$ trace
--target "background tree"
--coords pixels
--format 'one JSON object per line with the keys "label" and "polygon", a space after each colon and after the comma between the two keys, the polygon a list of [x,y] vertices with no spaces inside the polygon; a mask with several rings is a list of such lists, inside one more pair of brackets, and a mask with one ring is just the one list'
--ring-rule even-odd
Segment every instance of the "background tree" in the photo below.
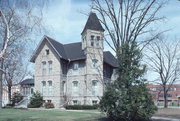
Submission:
{"label": "background tree", "polygon": [[26,60],[25,59],[25,58],[27,54],[23,43],[18,43],[17,45],[17,43],[14,45],[12,45],[10,46],[14,48],[11,50],[9,47],[8,51],[9,52],[9,50],[14,51],[9,53],[11,53],[11,54],[6,55],[5,57],[8,58],[4,63],[4,74],[3,83],[7,86],[8,90],[8,99],[10,103],[11,100],[11,90],[13,85],[18,84],[23,81],[23,79],[27,76],[28,76],[29,73],[27,72],[30,71],[26,68],[28,68],[28,64]]}
{"label": "background tree", "polygon": [[26,41],[24,40],[29,40],[28,35],[31,35],[35,29],[37,34],[40,27],[41,29],[42,14],[41,9],[45,4],[46,1],[41,0],[37,1],[31,0],[33,1],[25,0],[0,0],[0,40],[3,40],[1,41],[0,42],[0,109],[2,106],[2,84],[4,69],[3,70],[4,64],[4,63],[7,59],[8,55],[7,57],[6,55],[12,54],[7,51],[9,47],[10,48],[11,48],[11,44],[15,42]]}
{"label": "background tree", "polygon": [[168,41],[165,37],[161,36],[155,41],[148,45],[146,55],[149,67],[149,71],[150,70],[154,72],[158,75],[158,78],[153,81],[153,83],[156,83],[161,85],[163,89],[162,90],[164,98],[164,107],[167,108],[168,106],[168,101],[167,97],[168,93],[172,86],[172,85],[178,81],[179,81],[180,74],[179,61],[180,54],[179,51],[180,47],[179,45],[179,41],[171,41],[173,40]]}
{"label": "background tree", "polygon": [[150,27],[153,23],[163,19],[163,17],[158,17],[157,15],[159,11],[163,6],[165,3],[165,1],[153,0],[92,0],[92,7],[99,15],[101,23],[102,23],[107,31],[107,35],[111,39],[105,38],[105,40],[110,47],[117,53],[120,46],[128,41],[137,41],[139,46],[140,45],[141,45],[142,49],[151,41],[158,37],[161,33],[158,33],[148,39],[141,41],[140,37],[148,36],[150,31],[151,32],[155,30]]}

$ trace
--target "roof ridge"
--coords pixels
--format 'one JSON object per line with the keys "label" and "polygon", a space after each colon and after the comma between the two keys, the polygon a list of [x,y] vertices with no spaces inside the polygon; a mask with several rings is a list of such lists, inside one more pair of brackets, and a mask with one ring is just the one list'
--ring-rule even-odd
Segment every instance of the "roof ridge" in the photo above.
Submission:
{"label": "roof ridge", "polygon": [[62,44],[64,45],[75,44],[80,43],[82,42],[70,42],[72,43]]}
{"label": "roof ridge", "polygon": [[63,45],[64,44],[60,42],[46,35],[44,36],[48,38],[49,38],[50,42],[51,40],[59,43]]}

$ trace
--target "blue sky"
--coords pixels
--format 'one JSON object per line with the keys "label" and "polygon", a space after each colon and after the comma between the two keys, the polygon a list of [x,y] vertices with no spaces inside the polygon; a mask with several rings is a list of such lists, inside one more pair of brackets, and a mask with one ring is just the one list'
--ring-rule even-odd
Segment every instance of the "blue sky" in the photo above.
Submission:
{"label": "blue sky", "polygon": [[[88,0],[51,0],[49,4],[47,9],[44,9],[43,14],[44,12],[44,24],[46,27],[48,31],[47,35],[55,39],[60,42],[65,43],[76,42],[81,40],[81,35],[80,35],[87,20],[87,16],[82,13],[89,13],[91,9],[90,10],[90,6],[91,2]],[[164,16],[166,17],[165,21],[163,21],[160,25],[159,23],[154,25],[156,27],[160,30],[168,29],[172,29],[168,33],[169,36],[174,36],[178,37],[179,36],[179,32],[180,24],[179,25],[180,19],[180,3],[176,0],[171,0],[159,13],[160,16]]]}
{"label": "blue sky", "polygon": [[[81,41],[81,33],[86,22],[88,17],[89,16],[87,16],[81,13],[89,13],[91,9],[90,8],[90,4],[91,4],[90,0],[51,0],[48,5],[48,8],[47,8],[43,10],[44,18],[44,24],[48,31],[46,34],[47,35],[62,43],[69,43]],[[160,31],[164,30],[168,30],[170,29],[171,30],[167,32],[167,36],[170,36],[170,38],[180,38],[180,2],[177,0],[169,0],[169,2],[159,13],[160,17],[161,16],[167,17],[166,18],[162,23],[154,24],[154,28],[155,27]],[[33,47],[36,47],[39,42],[43,36],[44,35],[37,37],[36,45]],[[110,50],[110,49],[106,44],[105,49],[106,50]],[[150,78],[151,75],[147,77]]]}

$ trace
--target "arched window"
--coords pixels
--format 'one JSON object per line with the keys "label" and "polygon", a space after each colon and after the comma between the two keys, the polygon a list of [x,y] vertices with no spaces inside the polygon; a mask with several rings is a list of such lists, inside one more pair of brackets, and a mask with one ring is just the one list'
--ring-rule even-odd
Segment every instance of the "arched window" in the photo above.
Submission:
{"label": "arched window", "polygon": [[43,96],[46,95],[46,81],[42,81],[42,94]]}
{"label": "arched window", "polygon": [[66,93],[66,82],[64,80],[62,83],[62,90],[64,96]]}
{"label": "arched window", "polygon": [[51,96],[52,96],[52,81],[50,81],[52,80],[48,81],[48,95]]}
{"label": "arched window", "polygon": [[96,39],[96,46],[99,47],[100,47],[101,43],[100,42],[100,36],[97,36]]}
{"label": "arched window", "polygon": [[74,96],[78,96],[78,92],[79,94],[78,90],[79,92],[78,87],[78,81],[73,81],[72,86],[72,95]]}
{"label": "arched window", "polygon": [[92,94],[93,96],[97,96],[98,90],[98,81],[97,80],[93,80],[92,83]]}
{"label": "arched window", "polygon": [[90,39],[91,43],[92,48],[94,45],[94,35],[91,35],[91,41]]}
{"label": "arched window", "polygon": [[46,62],[44,60],[42,63],[42,75],[46,75]]}
{"label": "arched window", "polygon": [[97,68],[98,67],[97,62],[98,64],[98,60],[96,59],[92,59],[92,66],[93,68]]}
{"label": "arched window", "polygon": [[49,74],[52,74],[52,61],[48,61],[48,70]]}

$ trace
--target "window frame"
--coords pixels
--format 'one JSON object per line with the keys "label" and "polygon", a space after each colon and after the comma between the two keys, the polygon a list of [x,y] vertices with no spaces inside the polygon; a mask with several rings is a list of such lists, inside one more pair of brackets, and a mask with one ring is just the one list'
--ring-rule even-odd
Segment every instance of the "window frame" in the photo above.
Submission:
{"label": "window frame", "polygon": [[74,62],[73,65],[73,70],[76,70],[74,71],[78,70],[79,66],[79,63],[78,62]]}
{"label": "window frame", "polygon": [[52,67],[53,61],[48,61],[48,74],[51,75],[52,73]]}
{"label": "window frame", "polygon": [[42,75],[46,75],[46,61],[42,61]]}

